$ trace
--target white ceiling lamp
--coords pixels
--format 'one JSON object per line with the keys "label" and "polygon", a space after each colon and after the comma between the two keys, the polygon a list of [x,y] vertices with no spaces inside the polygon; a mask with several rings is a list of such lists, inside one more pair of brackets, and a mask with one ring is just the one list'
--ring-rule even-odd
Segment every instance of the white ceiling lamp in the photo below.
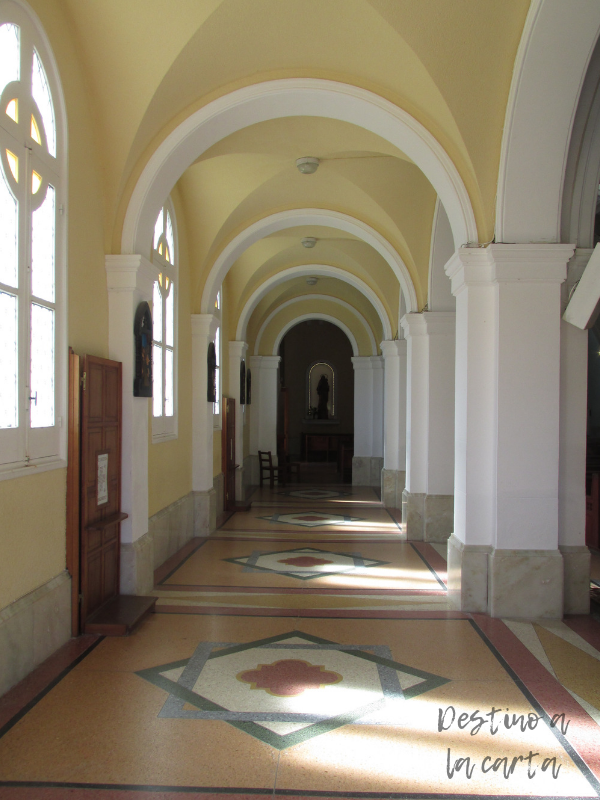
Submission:
{"label": "white ceiling lamp", "polygon": [[304,237],[301,241],[301,243],[304,247],[308,249],[312,249],[316,245],[317,239],[314,237]]}
{"label": "white ceiling lamp", "polygon": [[296,160],[296,166],[299,171],[303,174],[311,174],[315,173],[319,166],[320,160],[315,157],[301,157]]}
{"label": "white ceiling lamp", "polygon": [[307,277],[306,279],[306,283],[309,285],[313,286],[318,282],[318,278],[313,276],[314,277]]}

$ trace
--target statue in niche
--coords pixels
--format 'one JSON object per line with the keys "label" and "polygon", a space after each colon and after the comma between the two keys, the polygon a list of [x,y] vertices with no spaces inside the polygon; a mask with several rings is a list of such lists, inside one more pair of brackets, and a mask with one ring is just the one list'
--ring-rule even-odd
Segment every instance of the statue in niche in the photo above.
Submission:
{"label": "statue in niche", "polygon": [[329,393],[330,389],[328,380],[325,374],[322,374],[317,385],[317,393],[319,398],[317,410],[317,419],[329,419],[327,404],[328,406]]}

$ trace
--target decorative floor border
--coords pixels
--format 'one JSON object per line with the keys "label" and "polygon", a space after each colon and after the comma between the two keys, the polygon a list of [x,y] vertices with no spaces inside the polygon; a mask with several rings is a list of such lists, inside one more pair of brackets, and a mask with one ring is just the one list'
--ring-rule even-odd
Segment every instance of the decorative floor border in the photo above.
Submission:
{"label": "decorative floor border", "polygon": [[[555,714],[564,714],[570,720],[569,737],[565,737],[557,726],[550,729],[600,797],[600,728],[563,687],[540,663],[501,621],[481,614],[466,614],[451,611],[433,612],[429,611],[381,612],[354,613],[350,618],[363,619],[431,620],[448,619],[468,621],[539,714],[548,720]],[[311,797],[352,800],[356,799],[391,800],[460,800],[458,793],[342,793],[327,791],[305,791],[258,788],[171,786],[25,781],[0,781],[0,800],[86,800],[175,800],[183,794],[190,800],[218,800],[251,798],[259,800],[281,796],[290,800]],[[69,642],[0,700],[0,720],[5,720],[0,731],[0,738],[9,730],[96,647],[100,644],[104,637],[86,636]],[[572,617],[565,620],[573,630],[582,629],[595,641],[600,637],[600,625],[587,617]],[[536,795],[483,795],[471,794],[468,800],[535,800]],[[212,615],[228,615],[231,610],[242,616],[239,609],[209,610]],[[310,618],[317,615],[304,610],[292,614],[299,618]],[[283,616],[263,613],[256,609],[249,609],[251,616]],[[572,796],[545,797],[544,800],[577,800]],[[330,611],[319,616],[338,618],[341,614]],[[190,613],[183,608],[170,613]]]}

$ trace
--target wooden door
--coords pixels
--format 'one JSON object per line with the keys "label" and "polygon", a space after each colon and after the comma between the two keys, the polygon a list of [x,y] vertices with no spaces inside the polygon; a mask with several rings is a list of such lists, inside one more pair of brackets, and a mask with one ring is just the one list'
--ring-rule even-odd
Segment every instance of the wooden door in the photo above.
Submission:
{"label": "wooden door", "polygon": [[236,478],[235,474],[237,469],[235,447],[235,399],[229,398],[223,398],[223,409],[225,416],[223,421],[222,458],[225,486],[225,497],[224,499],[225,511],[232,511],[235,507],[235,486]]}
{"label": "wooden door", "polygon": [[81,514],[80,617],[82,630],[85,622],[99,607],[119,594],[120,562],[120,521],[128,516],[121,513],[121,363],[88,355],[82,358],[81,443]]}
{"label": "wooden door", "polygon": [[80,402],[81,388],[80,361],[79,356],[69,347],[68,421],[68,455],[67,478],[67,520],[66,565],[71,577],[71,628],[73,637],[78,636],[80,632],[79,621],[80,610],[79,605],[80,583]]}

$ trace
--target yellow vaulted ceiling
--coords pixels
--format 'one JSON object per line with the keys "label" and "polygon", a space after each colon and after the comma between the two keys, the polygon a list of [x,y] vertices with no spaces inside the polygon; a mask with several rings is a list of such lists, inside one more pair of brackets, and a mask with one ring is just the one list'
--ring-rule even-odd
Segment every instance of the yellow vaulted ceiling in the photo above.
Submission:
{"label": "yellow vaulted ceiling", "polygon": [[[530,0],[250,0],[59,0],[69,21],[62,35],[73,37],[89,93],[101,171],[107,251],[119,252],[123,216],[134,184],[158,144],[193,111],[236,88],[277,78],[307,77],[338,81],[367,89],[398,105],[425,126],[448,152],[464,182],[474,210],[481,242],[492,238],[500,145],[513,64]],[[212,147],[182,174],[179,187],[192,268],[192,308],[197,311],[208,271],[226,244],[253,222],[279,211],[301,208],[329,209],[360,219],[381,234],[401,256],[414,283],[419,307],[427,303],[428,267],[435,192],[416,166],[389,143],[359,127],[327,119],[298,117],[266,121],[237,132]],[[325,235],[308,258],[347,269],[362,277],[382,299],[395,331],[398,311],[398,282],[388,266],[368,245],[340,232]],[[319,236],[318,232],[296,230],[293,234],[281,233],[254,245],[238,259],[227,279],[227,295],[238,312],[259,281],[282,269],[305,262],[307,255],[298,245],[299,234]],[[315,154],[323,162],[314,176],[301,176],[294,167],[296,157]],[[42,19],[47,12],[46,0],[31,0]]]}

